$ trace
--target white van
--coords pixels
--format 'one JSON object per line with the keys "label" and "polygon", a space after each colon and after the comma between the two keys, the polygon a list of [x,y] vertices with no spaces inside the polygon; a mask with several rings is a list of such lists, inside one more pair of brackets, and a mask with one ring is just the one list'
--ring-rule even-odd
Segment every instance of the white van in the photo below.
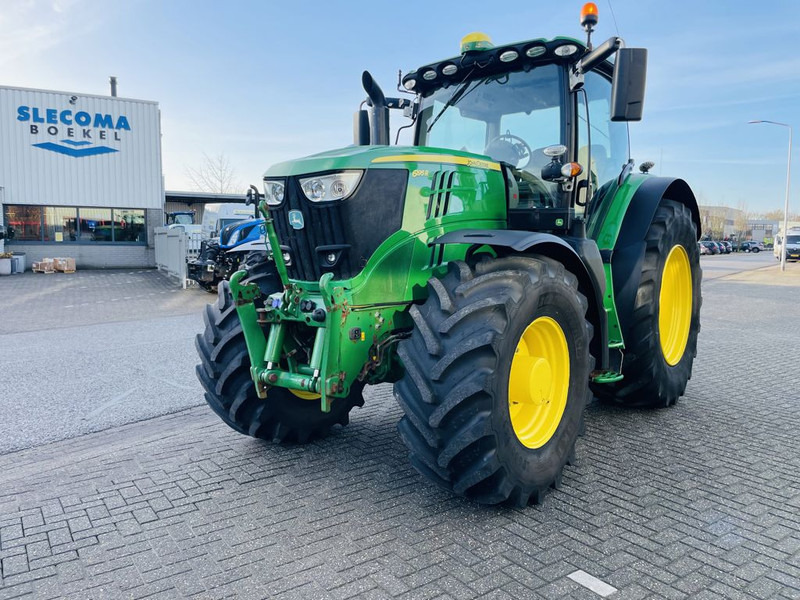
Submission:
{"label": "white van", "polygon": [[[796,260],[800,259],[800,228],[796,227],[788,228],[786,236],[786,260]],[[783,250],[783,240],[784,236],[783,232],[779,232],[774,241],[773,254],[780,261]]]}
{"label": "white van", "polygon": [[202,233],[205,238],[216,237],[225,226],[238,221],[254,218],[255,214],[255,207],[247,205],[243,203],[211,203],[205,205],[202,222]]}

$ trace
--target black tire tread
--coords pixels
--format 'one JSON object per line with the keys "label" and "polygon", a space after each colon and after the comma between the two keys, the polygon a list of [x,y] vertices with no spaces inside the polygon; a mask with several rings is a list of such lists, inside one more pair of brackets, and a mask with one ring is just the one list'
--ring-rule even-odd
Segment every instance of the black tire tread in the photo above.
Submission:
{"label": "black tire tread", "polygon": [[[266,401],[258,398],[250,373],[250,361],[243,332],[232,300],[228,281],[219,283],[217,303],[207,305],[204,315],[204,331],[196,336],[195,344],[200,360],[195,371],[205,391],[205,399],[209,406],[226,424],[239,433],[276,442],[306,443],[326,435],[335,424],[346,425],[349,421],[348,413],[355,406],[363,406],[362,385],[355,385],[349,397],[333,399],[330,413],[323,413],[315,401],[301,399],[282,388],[270,388]],[[249,276],[243,281],[257,283],[265,295],[279,290],[277,274],[263,252],[253,252],[243,261]]]}
{"label": "black tire tread", "polygon": [[[588,302],[578,291],[578,279],[558,262],[542,257],[514,256],[487,260],[471,265],[459,260],[449,263],[446,276],[429,281],[429,296],[425,303],[411,309],[415,327],[410,338],[399,343],[398,353],[405,367],[405,375],[395,384],[394,393],[405,414],[398,426],[401,438],[408,448],[411,463],[421,473],[437,484],[456,493],[485,504],[509,503],[519,506],[542,500],[547,490],[560,484],[564,465],[575,459],[573,439],[556,471],[549,480],[527,487],[511,477],[494,450],[497,440],[491,422],[498,338],[506,331],[516,307],[529,289],[541,280],[558,281],[569,288],[582,308],[587,340],[592,338],[592,326],[584,319]],[[581,430],[583,408],[591,397],[587,386],[581,409]],[[594,368],[586,342],[586,359],[589,369]]]}

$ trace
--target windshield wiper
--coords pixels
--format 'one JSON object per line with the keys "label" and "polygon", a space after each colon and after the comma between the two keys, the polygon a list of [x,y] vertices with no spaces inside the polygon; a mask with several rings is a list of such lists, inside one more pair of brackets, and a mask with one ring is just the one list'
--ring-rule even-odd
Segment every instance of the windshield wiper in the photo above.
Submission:
{"label": "windshield wiper", "polygon": [[427,128],[426,132],[430,132],[432,128],[447,109],[460,101],[466,94],[467,89],[471,83],[476,83],[472,88],[473,91],[484,79],[480,79],[473,82],[469,81],[469,75],[473,74],[470,72],[457,90],[453,94],[438,113]]}

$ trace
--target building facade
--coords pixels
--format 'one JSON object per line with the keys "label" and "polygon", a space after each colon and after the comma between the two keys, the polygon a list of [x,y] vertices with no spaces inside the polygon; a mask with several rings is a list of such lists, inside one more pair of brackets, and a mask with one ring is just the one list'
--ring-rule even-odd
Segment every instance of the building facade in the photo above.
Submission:
{"label": "building facade", "polygon": [[5,251],[26,252],[28,263],[46,257],[74,257],[79,268],[145,267],[154,266],[153,228],[163,224],[164,195],[161,156],[160,112],[157,102],[64,92],[6,87],[0,86],[0,214],[7,233]]}

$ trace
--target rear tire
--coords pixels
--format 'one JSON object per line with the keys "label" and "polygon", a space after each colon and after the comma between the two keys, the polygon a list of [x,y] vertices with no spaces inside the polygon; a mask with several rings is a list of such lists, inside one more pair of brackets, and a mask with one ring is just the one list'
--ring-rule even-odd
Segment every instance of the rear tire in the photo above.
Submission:
{"label": "rear tire", "polygon": [[[702,272],[700,268],[695,226],[688,207],[675,201],[662,199],[646,235],[646,250],[643,269],[634,307],[632,326],[626,336],[622,370],[624,377],[620,382],[605,384],[592,384],[592,390],[600,400],[641,408],[659,408],[673,405],[684,392],[692,371],[693,361],[696,355],[698,334],[700,330],[701,284]],[[677,261],[670,265],[684,270],[676,280],[671,279],[668,269],[665,282],[665,266],[677,257]],[[678,300],[661,306],[662,300],[669,300],[669,293],[674,293]],[[685,317],[684,323],[671,328],[670,319],[680,322]],[[688,291],[692,292],[689,300],[683,293]],[[659,322],[663,316],[667,325]]]}
{"label": "rear tire", "polygon": [[[206,306],[204,333],[196,336],[195,344],[200,358],[196,373],[205,390],[205,399],[213,411],[228,425],[239,433],[276,442],[291,442],[304,443],[325,436],[335,424],[346,425],[349,421],[349,413],[353,406],[363,406],[362,385],[354,385],[351,395],[346,399],[334,398],[329,414],[321,412],[319,400],[302,399],[284,388],[271,387],[265,400],[259,398],[250,374],[250,361],[241,325],[233,303],[228,282],[223,280],[219,285],[217,302]],[[264,295],[280,290],[279,280],[273,264],[264,260],[264,253],[251,253],[245,262],[250,275],[243,281],[257,283]]]}
{"label": "rear tire", "polygon": [[415,325],[411,337],[399,344],[398,352],[406,371],[393,391],[405,414],[398,427],[414,468],[434,482],[455,493],[484,504],[511,503],[520,506],[541,502],[547,490],[560,484],[564,466],[574,461],[575,442],[583,427],[584,408],[590,397],[587,382],[593,365],[588,346],[593,331],[585,318],[588,302],[577,290],[577,278],[561,264],[547,258],[517,257],[483,260],[473,267],[461,261],[451,263],[445,278],[428,280],[429,297],[424,304],[409,309]]}

